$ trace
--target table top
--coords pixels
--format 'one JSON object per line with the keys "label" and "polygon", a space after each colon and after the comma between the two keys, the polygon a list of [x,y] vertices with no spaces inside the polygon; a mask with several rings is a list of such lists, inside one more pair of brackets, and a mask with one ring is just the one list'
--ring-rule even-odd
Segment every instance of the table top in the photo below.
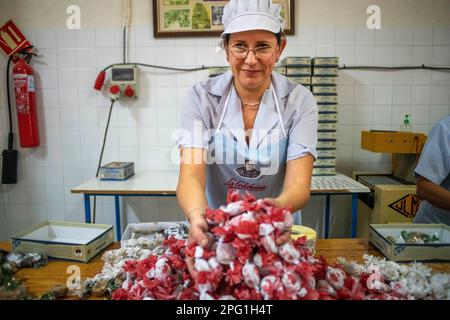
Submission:
{"label": "table top", "polygon": [[[178,181],[178,171],[143,171],[141,172],[136,172],[135,175],[124,181],[103,181],[97,178],[94,178],[76,187],[71,190],[72,193],[93,194],[124,195],[175,195]],[[341,173],[331,176],[313,176],[311,186],[311,194],[344,193],[366,193],[371,191],[368,187]]]}
{"label": "table top", "polygon": [[[19,270],[15,275],[16,278],[22,280],[30,295],[34,297],[38,297],[52,289],[56,284],[66,284],[67,278],[73,274],[67,271],[69,266],[77,265],[80,269],[81,281],[94,276],[102,270],[103,264],[101,257],[103,253],[100,253],[88,263],[80,263],[61,260],[51,260],[48,265],[38,269],[26,268]],[[330,264],[335,263],[338,257],[344,257],[349,260],[354,260],[360,263],[363,263],[363,255],[367,253],[376,256],[382,256],[369,242],[368,239],[318,239],[316,245],[316,256],[323,255]],[[425,263],[429,266],[436,272],[450,272],[450,263]],[[1,242],[0,249],[10,250],[10,244],[6,242]],[[106,250],[116,249],[120,247],[120,243],[116,242],[108,247]]]}
{"label": "table top", "polygon": [[125,195],[129,194],[136,195],[175,195],[178,181],[178,171],[145,171],[141,172],[136,172],[135,175],[124,181],[103,181],[97,178],[94,178],[76,187],[71,190],[72,193],[105,194],[110,194]]}
{"label": "table top", "polygon": [[345,175],[340,173],[336,173],[336,175],[330,176],[313,176],[311,183],[311,194],[319,193],[317,194],[324,193],[369,193],[371,189],[359,182]]}

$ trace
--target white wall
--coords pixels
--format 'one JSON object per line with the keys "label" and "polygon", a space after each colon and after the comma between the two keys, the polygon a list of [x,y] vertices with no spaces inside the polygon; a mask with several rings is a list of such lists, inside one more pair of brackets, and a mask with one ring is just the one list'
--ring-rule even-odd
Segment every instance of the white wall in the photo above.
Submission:
{"label": "white wall", "polygon": [[[0,216],[0,239],[5,239],[31,225],[46,219],[58,219],[80,221],[84,219],[83,196],[71,194],[69,190],[95,174],[109,103],[104,93],[98,93],[91,88],[98,70],[113,62],[121,62],[121,18],[119,14],[122,1],[82,1],[21,1],[0,2],[0,24],[12,17],[32,43],[38,47],[41,55],[34,62],[37,80],[41,147],[33,149],[19,149],[19,184],[1,187]],[[381,13],[385,20],[382,30],[370,31],[364,26],[366,1],[340,1],[300,1],[297,14],[298,20],[296,35],[289,38],[285,55],[339,56],[341,64],[388,65],[421,64],[450,65],[450,1],[379,1],[390,9]],[[363,71],[341,71],[339,77],[338,170],[349,173],[353,170],[390,170],[390,160],[387,156],[363,151],[360,147],[360,131],[366,129],[398,129],[404,114],[411,113],[414,130],[427,133],[437,120],[450,112],[450,74],[424,71],[381,72]],[[192,84],[208,77],[206,72],[177,74],[141,68],[141,98],[133,103],[117,103],[114,110],[104,160],[136,161],[137,170],[156,169],[177,170],[169,160],[173,144],[169,134],[178,126],[184,94]],[[223,53],[216,54],[216,38],[187,38],[153,39],[150,1],[133,1],[135,13],[129,39],[129,60],[169,66],[225,65]],[[128,198],[122,203],[128,222],[177,220],[183,218],[174,198]],[[349,237],[351,204],[349,197],[341,197],[332,202],[337,214],[332,217],[333,237]],[[0,63],[0,143],[5,149],[7,140],[7,121],[5,73],[6,60],[2,55]],[[322,228],[323,198],[315,197],[304,211],[303,223],[318,230]],[[81,3],[84,27],[80,30],[72,31],[65,29],[65,8],[71,3]],[[103,198],[98,205],[97,222],[114,224],[114,204],[111,198]]]}
{"label": "white wall", "polygon": [[[365,25],[367,17],[366,12],[367,7],[374,4],[380,6],[384,25],[448,25],[450,14],[450,0],[444,0],[309,0],[295,0],[296,10],[296,20],[298,25]],[[65,21],[67,17],[66,8],[70,5],[77,5],[81,8],[82,22],[85,27],[118,27],[122,25],[122,16],[123,0],[18,0],[10,1],[2,0],[0,4],[0,18],[11,18],[23,27],[45,27],[49,28],[65,26]],[[132,17],[131,22],[133,26],[146,26],[152,23],[152,6],[153,0],[131,0]]]}

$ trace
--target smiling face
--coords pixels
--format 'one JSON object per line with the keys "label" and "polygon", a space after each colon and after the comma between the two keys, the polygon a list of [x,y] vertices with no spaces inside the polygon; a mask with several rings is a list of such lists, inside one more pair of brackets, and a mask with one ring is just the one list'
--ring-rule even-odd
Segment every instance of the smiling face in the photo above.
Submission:
{"label": "smiling face", "polygon": [[[277,61],[281,55],[286,44],[284,39],[279,45],[275,34],[271,32],[263,30],[253,30],[231,34],[226,48],[227,58],[234,76],[235,80],[239,86],[251,91],[269,87],[271,73]],[[239,52],[246,49],[252,50],[257,49],[256,51],[249,51],[246,57],[240,57]]]}

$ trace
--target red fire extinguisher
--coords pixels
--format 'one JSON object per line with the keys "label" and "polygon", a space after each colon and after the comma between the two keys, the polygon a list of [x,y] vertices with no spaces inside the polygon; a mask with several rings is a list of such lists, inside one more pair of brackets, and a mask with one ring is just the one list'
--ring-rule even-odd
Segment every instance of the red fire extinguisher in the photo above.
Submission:
{"label": "red fire extinguisher", "polygon": [[20,145],[22,147],[35,147],[39,145],[39,134],[37,118],[37,111],[35,89],[35,80],[32,67],[23,59],[20,59],[13,68],[13,80],[18,122],[18,126]]}

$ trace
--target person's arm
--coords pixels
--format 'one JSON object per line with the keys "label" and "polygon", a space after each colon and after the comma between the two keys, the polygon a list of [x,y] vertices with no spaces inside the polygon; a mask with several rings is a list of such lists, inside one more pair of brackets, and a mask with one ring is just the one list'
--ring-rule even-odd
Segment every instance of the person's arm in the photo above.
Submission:
{"label": "person's arm", "polygon": [[287,162],[283,189],[280,195],[276,198],[281,206],[286,207],[290,207],[293,212],[304,208],[304,207],[310,198],[310,191],[311,179],[314,161],[314,158],[310,155]]}
{"label": "person's arm", "polygon": [[276,199],[278,204],[284,207],[290,207],[293,212],[302,209],[310,199],[310,186],[314,162],[317,155],[316,146],[317,142],[318,112],[317,105],[313,96],[310,92],[305,92],[299,91],[299,93],[290,98],[295,102],[301,104],[296,115],[289,133],[289,143],[287,153],[286,170],[284,180],[283,190]]}
{"label": "person's arm", "polygon": [[440,186],[450,173],[450,118],[447,116],[435,125],[431,131],[423,150],[417,166],[415,170],[416,177],[417,193],[418,197],[427,201],[434,206],[443,209],[450,210],[450,191]]}
{"label": "person's arm", "polygon": [[450,191],[445,189],[439,185],[434,183],[431,181],[417,174],[416,185],[417,183],[417,196],[421,199],[427,201],[434,206],[443,209],[450,210]]}
{"label": "person's arm", "polygon": [[208,228],[204,214],[208,205],[205,193],[206,181],[206,168],[204,158],[206,150],[201,148],[182,148],[180,151],[181,160],[179,178],[176,193],[179,204],[190,223],[189,235],[190,239],[204,247],[208,244],[208,239],[206,235]]}
{"label": "person's arm", "polygon": [[[274,206],[281,207],[290,208],[292,212],[302,209],[310,199],[310,188],[314,159],[310,154],[301,158],[293,160],[287,162],[286,169],[285,178],[282,193],[276,198],[266,198],[265,200],[271,202]],[[276,244],[281,245],[289,241],[291,236],[290,229],[276,239]]]}

